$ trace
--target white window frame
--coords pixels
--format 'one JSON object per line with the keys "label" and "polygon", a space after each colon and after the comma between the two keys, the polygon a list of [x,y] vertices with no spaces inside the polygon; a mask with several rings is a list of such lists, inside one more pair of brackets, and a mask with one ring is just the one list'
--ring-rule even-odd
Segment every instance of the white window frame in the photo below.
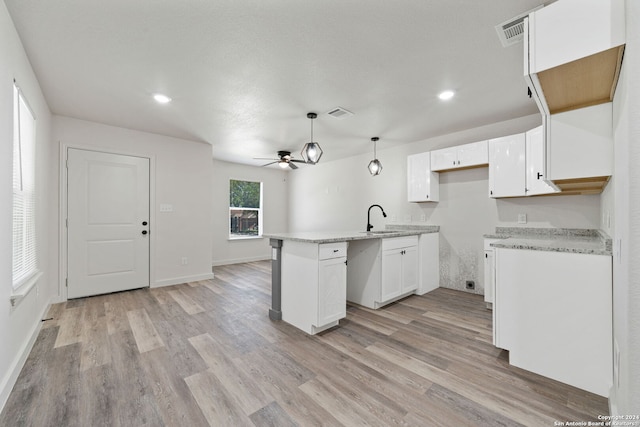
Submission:
{"label": "white window frame", "polygon": [[36,139],[36,119],[33,112],[19,87],[14,82],[13,127],[13,201],[12,205],[13,217],[12,227],[13,231],[12,268],[12,288],[14,292],[20,288],[32,287],[39,276],[37,254],[36,217],[36,196],[35,173]]}
{"label": "white window frame", "polygon": [[[229,240],[245,240],[262,238],[263,230],[263,191],[264,187],[263,182],[244,179],[237,179],[231,178],[229,181],[229,201],[228,230]],[[254,183],[258,183],[260,186],[260,193],[259,208],[236,207],[232,207],[230,202],[231,192],[231,181],[241,181]],[[232,234],[231,227],[231,212],[235,210],[252,211],[256,211],[258,215],[258,235],[248,235],[244,236]]]}

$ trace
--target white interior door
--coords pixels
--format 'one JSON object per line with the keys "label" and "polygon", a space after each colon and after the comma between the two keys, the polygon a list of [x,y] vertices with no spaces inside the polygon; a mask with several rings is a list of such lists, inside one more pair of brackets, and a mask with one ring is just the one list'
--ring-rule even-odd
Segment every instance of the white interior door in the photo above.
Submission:
{"label": "white interior door", "polygon": [[150,286],[149,284],[149,159],[145,158],[69,148],[67,157],[68,181],[67,213],[68,253],[68,298],[76,298]]}

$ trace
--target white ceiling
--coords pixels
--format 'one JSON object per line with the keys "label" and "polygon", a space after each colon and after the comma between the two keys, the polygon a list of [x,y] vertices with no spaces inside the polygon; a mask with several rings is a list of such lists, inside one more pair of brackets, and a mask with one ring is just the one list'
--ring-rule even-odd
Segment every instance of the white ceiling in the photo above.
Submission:
{"label": "white ceiling", "polygon": [[[314,138],[325,150],[321,162],[372,151],[371,137],[379,135],[378,150],[538,112],[533,101],[527,97],[523,73],[522,43],[503,49],[493,26],[544,3],[540,0],[109,0],[5,0],[52,112],[95,122],[210,143],[214,158],[248,164],[262,164],[252,157],[274,157],[277,150],[290,150],[298,160],[300,150],[311,134],[307,111],[319,113],[314,123]],[[356,114],[341,121],[325,114],[338,105]],[[157,105],[150,95],[160,92],[174,98],[169,105]],[[441,102],[436,95],[446,88],[457,92],[451,101]]]}

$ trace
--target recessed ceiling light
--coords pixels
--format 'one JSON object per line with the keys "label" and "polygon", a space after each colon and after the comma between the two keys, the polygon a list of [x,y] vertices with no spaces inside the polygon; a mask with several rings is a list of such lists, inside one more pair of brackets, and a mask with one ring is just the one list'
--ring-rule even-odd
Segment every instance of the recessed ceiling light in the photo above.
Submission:
{"label": "recessed ceiling light", "polygon": [[154,98],[156,102],[163,104],[169,103],[172,99],[169,97],[165,95],[161,94],[154,94],[153,97]]}
{"label": "recessed ceiling light", "polygon": [[454,91],[450,90],[447,90],[442,92],[437,96],[442,100],[447,100],[451,99],[454,95],[455,94]]}

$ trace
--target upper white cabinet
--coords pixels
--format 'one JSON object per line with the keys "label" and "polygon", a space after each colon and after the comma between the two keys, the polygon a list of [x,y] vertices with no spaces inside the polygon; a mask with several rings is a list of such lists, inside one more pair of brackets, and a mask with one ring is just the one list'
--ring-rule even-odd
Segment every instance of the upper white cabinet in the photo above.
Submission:
{"label": "upper white cabinet", "polygon": [[524,196],[525,194],[525,133],[512,135],[489,140],[489,196],[494,198]]}
{"label": "upper white cabinet", "polygon": [[531,89],[542,112],[547,115],[611,101],[615,90],[625,42],[625,27],[624,0],[559,0],[530,14],[525,22],[524,53],[525,74],[530,83]]}
{"label": "upper white cabinet", "polygon": [[439,174],[431,171],[431,160],[430,152],[418,153],[420,154],[411,155],[407,157],[407,193],[409,202],[435,202],[439,201]]}
{"label": "upper white cabinet", "polygon": [[611,118],[611,104],[615,91],[623,56],[625,41],[625,0],[559,0],[532,13],[525,19],[524,38],[524,74],[535,101],[543,116],[545,153],[544,162],[544,178],[556,188],[570,194],[592,194],[601,192],[612,173],[611,163],[613,152]]}
{"label": "upper white cabinet", "polygon": [[527,132],[489,140],[489,196],[493,198],[529,196],[553,193],[557,191],[546,183],[543,170],[544,162],[544,150],[543,127],[541,126]]}
{"label": "upper white cabinet", "polygon": [[555,193],[557,191],[547,183],[545,175],[545,150],[544,129],[543,125],[525,132],[525,144],[526,170],[525,175],[526,195],[529,196]]}
{"label": "upper white cabinet", "polygon": [[439,171],[466,168],[488,165],[488,146],[487,141],[482,141],[473,143],[431,151],[431,171]]}
{"label": "upper white cabinet", "polygon": [[613,171],[613,156],[612,103],[606,103],[553,115],[548,120],[548,131],[546,145],[546,170],[547,178],[564,191],[575,191],[599,193],[607,182]]}

